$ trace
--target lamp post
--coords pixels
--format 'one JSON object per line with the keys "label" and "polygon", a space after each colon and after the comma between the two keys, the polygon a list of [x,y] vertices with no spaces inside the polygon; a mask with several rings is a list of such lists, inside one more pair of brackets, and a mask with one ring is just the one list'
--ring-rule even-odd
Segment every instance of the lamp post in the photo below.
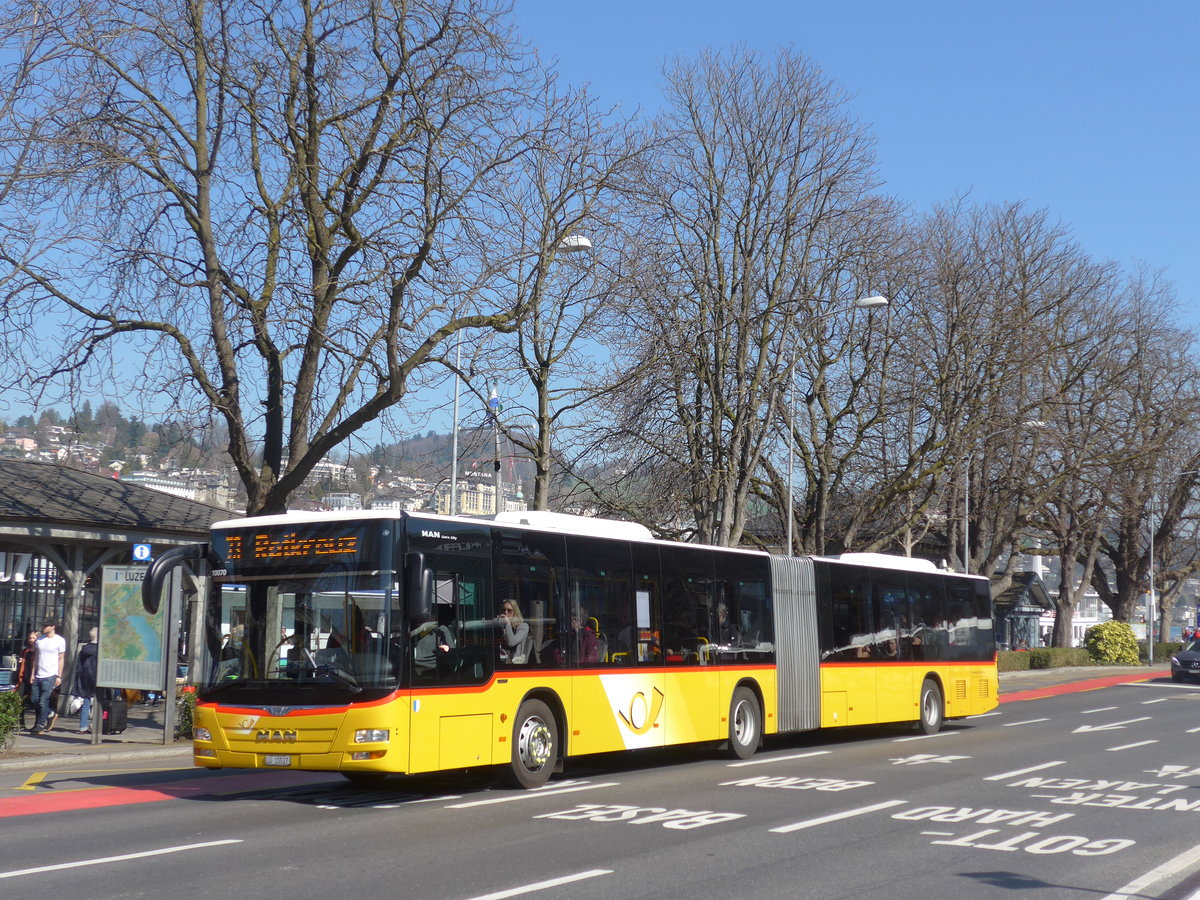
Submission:
{"label": "lamp post", "polygon": [[[791,363],[789,367],[788,436],[787,528],[787,555],[792,556],[794,544],[794,451],[793,444],[795,413],[795,367],[797,359],[797,352],[794,346]],[[850,305],[831,310],[813,317],[808,322],[812,324],[835,315],[855,309],[869,309],[890,306],[889,298],[878,295],[856,298]]]}
{"label": "lamp post", "polygon": [[502,496],[503,486],[501,452],[501,436],[499,422],[499,414],[501,407],[498,392],[498,383],[494,382],[491,394],[488,401],[488,407],[493,423],[495,447],[494,473],[495,503],[494,512],[498,515],[502,510]]}
{"label": "lamp post", "polygon": [[452,447],[452,462],[449,515],[454,516],[458,514],[458,439],[460,387],[461,345],[462,340],[461,331],[456,335],[456,347],[453,410]]}

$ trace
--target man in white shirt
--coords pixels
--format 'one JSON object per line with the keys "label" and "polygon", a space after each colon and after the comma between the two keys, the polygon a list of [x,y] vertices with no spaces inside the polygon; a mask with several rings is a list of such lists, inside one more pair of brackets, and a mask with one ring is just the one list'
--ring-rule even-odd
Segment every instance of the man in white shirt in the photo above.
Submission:
{"label": "man in white shirt", "polygon": [[32,687],[32,698],[37,710],[37,721],[30,733],[38,734],[48,729],[55,714],[51,707],[51,699],[55,688],[61,685],[66,649],[65,639],[55,633],[54,623],[47,623],[43,629],[42,637],[37,641],[36,662]]}

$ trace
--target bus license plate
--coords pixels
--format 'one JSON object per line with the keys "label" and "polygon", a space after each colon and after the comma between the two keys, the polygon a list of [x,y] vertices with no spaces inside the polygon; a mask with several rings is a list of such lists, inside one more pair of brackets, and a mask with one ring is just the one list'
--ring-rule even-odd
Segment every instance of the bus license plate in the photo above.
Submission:
{"label": "bus license plate", "polygon": [[279,767],[290,767],[293,758],[289,755],[264,755],[264,763],[266,766]]}

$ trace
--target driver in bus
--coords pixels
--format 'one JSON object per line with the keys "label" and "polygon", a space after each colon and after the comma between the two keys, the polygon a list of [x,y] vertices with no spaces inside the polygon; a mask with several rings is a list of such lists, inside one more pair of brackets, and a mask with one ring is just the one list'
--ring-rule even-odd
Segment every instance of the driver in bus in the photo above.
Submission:
{"label": "driver in bus", "polygon": [[456,660],[455,639],[451,623],[455,617],[453,605],[440,603],[437,606],[437,620],[425,622],[412,629],[411,634],[413,642],[413,660],[416,673],[420,675],[433,675],[439,670],[454,670]]}

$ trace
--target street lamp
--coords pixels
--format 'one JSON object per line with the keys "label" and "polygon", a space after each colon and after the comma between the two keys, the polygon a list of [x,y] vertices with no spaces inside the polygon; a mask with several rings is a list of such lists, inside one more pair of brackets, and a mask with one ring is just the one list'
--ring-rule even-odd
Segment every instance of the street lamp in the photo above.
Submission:
{"label": "street lamp", "polygon": [[458,443],[459,418],[461,355],[462,334],[460,330],[456,335],[455,376],[454,381],[452,444],[452,464],[450,494],[449,515],[453,516],[458,514]]}
{"label": "street lamp", "polygon": [[[794,461],[795,381],[794,377],[797,358],[797,351],[794,346],[791,362],[789,366],[788,439],[787,528],[787,555],[792,556],[794,543]],[[854,309],[869,309],[890,306],[889,298],[879,295],[856,298],[851,304],[814,316],[809,321],[809,325]]]}

